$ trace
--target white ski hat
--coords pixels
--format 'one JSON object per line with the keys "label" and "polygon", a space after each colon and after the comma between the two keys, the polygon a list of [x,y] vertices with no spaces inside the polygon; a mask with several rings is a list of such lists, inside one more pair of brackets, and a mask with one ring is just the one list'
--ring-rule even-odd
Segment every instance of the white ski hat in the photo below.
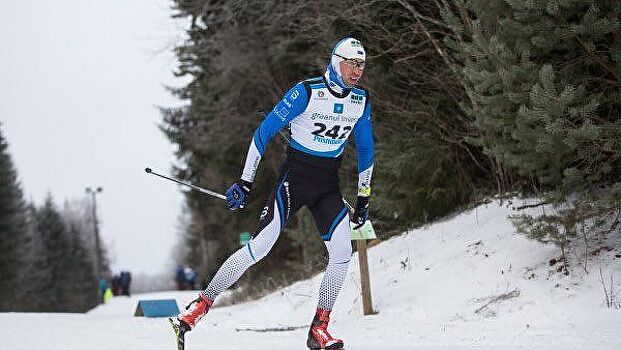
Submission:
{"label": "white ski hat", "polygon": [[330,63],[326,71],[325,76],[328,81],[330,87],[337,92],[342,93],[344,89],[348,89],[352,87],[346,85],[342,78],[342,74],[340,70],[340,63],[346,59],[354,59],[365,60],[366,56],[365,51],[360,41],[351,37],[347,37],[340,40],[335,46],[332,52]]}
{"label": "white ski hat", "polygon": [[347,59],[359,59],[364,61],[366,57],[365,51],[360,41],[351,37],[347,37],[338,42],[333,50],[333,54],[341,57]]}

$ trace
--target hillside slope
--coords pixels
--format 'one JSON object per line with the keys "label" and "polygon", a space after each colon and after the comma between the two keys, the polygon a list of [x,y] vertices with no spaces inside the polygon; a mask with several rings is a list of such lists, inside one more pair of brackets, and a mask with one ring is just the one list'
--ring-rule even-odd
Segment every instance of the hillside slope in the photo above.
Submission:
{"label": "hillside slope", "polygon": [[[386,241],[368,250],[374,306],[379,314],[361,317],[357,256],[353,257],[348,279],[333,314],[332,333],[344,339],[349,350],[397,349],[621,349],[621,309],[606,309],[599,274],[599,265],[608,280],[613,275],[616,290],[621,290],[621,259],[616,257],[621,251],[610,251],[591,257],[587,272],[577,269],[568,277],[556,272],[548,262],[559,255],[557,247],[529,240],[517,234],[506,216],[515,212],[496,201]],[[137,299],[176,297],[180,308],[195,297],[194,292],[162,292],[154,294],[115,298],[111,303],[99,307],[84,315],[60,314],[0,314],[0,349],[94,349],[174,349],[171,332],[164,319],[132,318]],[[306,329],[315,307],[321,274],[255,301],[226,307],[214,308],[198,327],[188,335],[187,349],[305,349]],[[291,327],[291,331],[265,331]]]}

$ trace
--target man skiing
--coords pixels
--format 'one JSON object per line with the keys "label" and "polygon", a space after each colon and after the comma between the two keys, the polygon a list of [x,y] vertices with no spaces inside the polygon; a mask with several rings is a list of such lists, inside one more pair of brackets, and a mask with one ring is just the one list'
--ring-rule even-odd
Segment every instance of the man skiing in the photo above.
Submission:
{"label": "man skiing", "polygon": [[183,333],[192,329],[208,311],[216,297],[238,280],[247,269],[268,254],[286,223],[302,206],[308,206],[329,254],[329,259],[320,288],[318,305],[308,335],[307,346],[311,349],[341,349],[344,345],[342,340],[333,338],[327,331],[330,313],[345,279],[352,251],[350,239],[350,226],[348,212],[340,192],[338,174],[342,154],[349,135],[354,134],[358,158],[358,194],[355,209],[351,219],[355,228],[362,226],[367,219],[374,154],[374,144],[371,121],[371,109],[368,93],[356,85],[362,74],[365,66],[365,51],[360,41],[348,36],[338,42],[333,49],[330,63],[324,76],[302,81],[290,89],[259,126],[250,144],[241,178],[226,191],[229,208],[233,210],[244,207],[252,186],[258,166],[268,142],[279,130],[290,124],[291,136],[286,158],[275,186],[261,213],[258,227],[247,244],[234,253],[225,261],[204,291],[177,316],[177,322],[172,321],[183,341]]}

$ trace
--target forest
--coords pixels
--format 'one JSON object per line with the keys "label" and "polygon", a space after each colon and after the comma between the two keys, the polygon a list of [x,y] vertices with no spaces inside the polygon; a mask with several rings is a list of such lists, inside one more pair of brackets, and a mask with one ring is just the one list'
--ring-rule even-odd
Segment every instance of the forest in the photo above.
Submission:
{"label": "forest", "polygon": [[[174,17],[187,19],[186,40],[175,48],[179,63],[174,74],[190,79],[187,85],[169,90],[186,104],[180,108],[163,108],[161,128],[177,148],[176,176],[191,182],[224,189],[239,178],[248,145],[257,126],[290,87],[302,80],[324,75],[334,43],[347,35],[362,41],[368,56],[361,85],[370,92],[375,146],[375,164],[370,211],[380,240],[494,197],[531,196],[555,207],[554,212],[538,217],[521,216],[513,218],[519,231],[534,239],[558,244],[565,260],[567,249],[580,230],[617,232],[621,205],[621,118],[621,53],[620,8],[615,1],[566,0],[544,1],[495,0],[345,1],[222,1],[177,0],[173,4]],[[189,218],[182,227],[181,255],[185,262],[198,267],[200,278],[207,281],[228,255],[239,246],[239,233],[255,230],[260,209],[272,188],[288,142],[277,135],[270,143],[261,162],[248,207],[233,214],[225,206],[198,193],[187,193],[185,203]],[[291,220],[270,255],[239,282],[256,294],[320,271],[325,263],[325,250],[309,212],[303,210]],[[356,153],[353,145],[344,153],[340,176],[344,198],[354,200],[356,188]]]}

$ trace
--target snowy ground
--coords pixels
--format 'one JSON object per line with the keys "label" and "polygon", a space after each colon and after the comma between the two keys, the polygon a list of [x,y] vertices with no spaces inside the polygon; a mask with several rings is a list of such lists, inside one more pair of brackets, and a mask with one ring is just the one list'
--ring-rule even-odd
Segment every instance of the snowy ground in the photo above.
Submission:
{"label": "snowy ground", "polygon": [[[345,340],[348,350],[403,349],[429,350],[504,349],[621,349],[621,309],[605,308],[603,288],[599,279],[599,265],[608,280],[613,276],[616,290],[621,290],[621,258],[616,257],[621,251],[605,251],[591,258],[586,273],[578,268],[568,277],[554,272],[548,261],[560,255],[557,248],[528,240],[517,234],[507,219],[507,214],[516,214],[510,209],[495,202],[421,229],[414,230],[375,246],[369,252],[374,307],[379,314],[361,317],[357,256],[353,258],[348,280],[333,313],[332,332]],[[165,319],[150,319],[132,316],[138,299],[176,298],[180,307],[196,297],[194,292],[164,292],[154,294],[120,297],[85,314],[0,314],[0,350],[34,349],[57,350],[87,349],[98,350],[121,349],[175,349],[172,333]],[[187,349],[305,349],[306,329],[315,307],[321,274],[314,278],[300,282],[257,301],[226,307],[214,308],[198,327],[187,338]],[[293,331],[257,332],[261,329],[304,326]]]}

